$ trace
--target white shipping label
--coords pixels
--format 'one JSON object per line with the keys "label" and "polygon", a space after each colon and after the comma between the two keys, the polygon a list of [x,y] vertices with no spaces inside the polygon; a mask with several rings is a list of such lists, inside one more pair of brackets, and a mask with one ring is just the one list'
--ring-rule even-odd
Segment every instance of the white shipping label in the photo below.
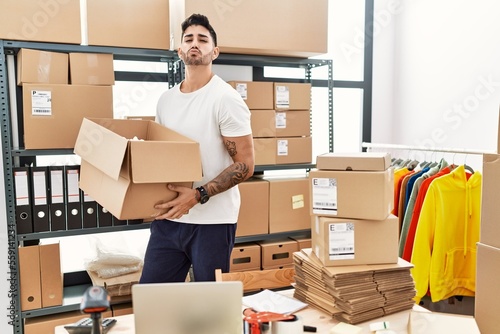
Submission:
{"label": "white shipping label", "polygon": [[280,156],[287,156],[288,154],[288,140],[278,140],[277,143],[277,155]]}
{"label": "white shipping label", "polygon": [[32,111],[32,115],[43,116],[51,116],[52,114],[51,95],[51,91],[38,91],[32,90],[31,93]]}
{"label": "white shipping label", "polygon": [[243,100],[247,100],[247,84],[245,83],[240,83],[236,84],[236,91],[239,93]]}
{"label": "white shipping label", "polygon": [[284,112],[277,112],[276,115],[275,120],[276,128],[286,129],[286,113]]}
{"label": "white shipping label", "polygon": [[334,178],[312,178],[312,205],[314,214],[322,214],[337,215],[337,180]]}
{"label": "white shipping label", "polygon": [[354,223],[350,222],[344,223],[333,223],[328,225],[328,231],[329,241],[328,245],[329,253],[329,260],[346,260],[355,258],[355,249],[354,240],[355,238]]}
{"label": "white shipping label", "polygon": [[290,104],[290,98],[289,87],[287,86],[276,86],[275,94],[276,98],[276,108],[279,109],[288,109]]}

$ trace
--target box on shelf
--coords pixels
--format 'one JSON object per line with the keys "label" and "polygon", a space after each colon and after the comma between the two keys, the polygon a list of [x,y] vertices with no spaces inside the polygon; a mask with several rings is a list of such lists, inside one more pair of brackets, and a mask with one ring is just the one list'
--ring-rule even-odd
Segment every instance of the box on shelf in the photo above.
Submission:
{"label": "box on shelf", "polygon": [[255,165],[275,165],[276,161],[277,143],[276,138],[253,138],[254,152],[254,161]]}
{"label": "box on shelf", "polygon": [[249,109],[273,109],[273,82],[243,81],[227,81],[231,86],[237,90],[237,91],[246,103]]}
{"label": "box on shelf", "polygon": [[[202,176],[201,163],[198,143],[153,121],[114,119],[86,119],[82,123],[75,146],[74,152],[82,158],[81,167],[80,188],[119,219],[134,219],[149,218],[158,212],[153,208],[156,203],[173,199],[178,194],[167,189],[166,183],[179,183],[186,186],[191,186],[193,181],[200,181]],[[151,162],[151,156],[155,156],[154,163]],[[143,140],[131,140],[135,137]]]}
{"label": "box on shelf", "polygon": [[251,270],[260,270],[261,266],[261,248],[258,244],[254,243],[243,243],[235,245],[231,254],[230,265],[230,272],[242,271]]}
{"label": "box on shelf", "polygon": [[360,219],[385,220],[391,212],[393,205],[393,197],[394,177],[393,168],[382,171],[333,171],[312,169],[309,174],[311,194],[311,214],[318,215]]}
{"label": "box on shelf", "polygon": [[166,50],[170,49],[170,30],[169,1],[161,0],[157,0],[129,1],[125,6],[121,0],[86,0],[87,5],[88,45],[140,48],[159,49]]}
{"label": "box on shelf", "polygon": [[309,237],[288,237],[292,240],[296,241],[298,244],[299,250],[307,248],[312,248],[312,239]]}
{"label": "box on shelf", "polygon": [[389,153],[381,152],[355,152],[353,153],[328,153],[317,156],[316,163],[317,169],[324,170],[349,171],[383,171],[387,169],[391,166],[391,157]]}
{"label": "box on shelf", "polygon": [[270,165],[283,164],[306,163],[311,163],[312,159],[312,137],[285,137],[281,138],[253,138],[255,158],[255,165]]}
{"label": "box on shelf", "polygon": [[500,319],[498,316],[498,300],[500,297],[500,286],[498,283],[498,278],[500,275],[500,268],[497,263],[500,263],[500,248],[478,242],[477,248],[476,286],[474,314],[477,324],[481,333],[496,333],[500,327]]}
{"label": "box on shelf", "polygon": [[308,110],[281,111],[269,110],[251,110],[251,119],[252,133],[254,138],[285,137],[295,137],[310,136],[310,111]]}
{"label": "box on shelf", "polygon": [[262,269],[271,269],[275,268],[289,265],[293,265],[293,253],[298,251],[298,245],[295,241],[288,239],[284,240],[270,241],[262,241],[258,242],[261,248],[261,261]]}
{"label": "box on shelf", "polygon": [[70,83],[74,85],[114,85],[115,81],[114,77],[113,54],[97,53],[79,53],[74,52],[69,54],[70,79]]}
{"label": "box on shelf", "polygon": [[274,109],[279,110],[310,110],[311,104],[311,83],[296,83],[278,82],[274,82]]}
{"label": "box on shelf", "polygon": [[36,84],[23,84],[23,91],[24,148],[29,149],[50,149],[73,148],[77,137],[80,126],[84,117],[113,118],[113,92],[111,86],[60,85]]}
{"label": "box on shelf", "polygon": [[54,84],[68,84],[68,54],[66,53],[27,49],[24,48],[19,50],[17,57],[17,84],[20,85],[27,83]]}
{"label": "box on shelf", "polygon": [[[89,315],[84,314],[80,311],[73,311],[29,318],[24,319],[24,334],[29,334],[54,333],[57,326],[68,325],[76,322],[84,318],[89,318]],[[113,316],[111,311],[109,310],[102,313],[101,316],[103,318],[108,318]]]}
{"label": "box on shelf", "polygon": [[309,190],[307,177],[267,177],[266,180],[269,181],[269,196],[270,200],[269,207],[269,233],[275,233],[310,229]]}
{"label": "box on shelf", "polygon": [[238,185],[241,198],[241,204],[237,224],[236,237],[264,234],[269,234],[269,183],[264,180],[256,178],[252,178],[244,182],[243,182]]}
{"label": "box on shelf", "polygon": [[312,228],[311,232],[312,238],[312,249],[317,256],[325,266],[363,265],[368,264],[389,264],[398,262],[398,252],[399,222],[397,217],[390,215],[386,220],[362,220],[346,218],[336,218],[330,217],[312,216]]}
{"label": "box on shelf", "polygon": [[483,154],[483,174],[481,210],[480,242],[489,245],[500,248],[500,213],[498,209],[498,204],[496,195],[500,186],[500,155],[494,154]]}
{"label": "box on shelf", "polygon": [[[202,13],[207,16],[218,35],[218,45],[223,53],[251,54],[281,56],[302,57],[306,58],[316,55],[327,53],[328,0],[305,1],[299,0],[289,0],[285,3],[281,1],[258,0],[246,1],[231,1],[221,2],[219,6],[210,1],[184,0],[180,17],[187,17],[193,13]],[[179,24],[175,26],[180,31],[174,31],[175,47],[179,45],[181,34]]]}
{"label": "box on shelf", "polygon": [[0,12],[0,39],[11,40],[76,44],[81,44],[80,0],[48,1],[18,0],[10,0],[8,1],[2,1],[2,9]]}
{"label": "box on shelf", "polygon": [[118,276],[114,277],[106,278],[99,277],[97,273],[93,271],[87,271],[92,282],[93,286],[101,286],[106,289],[108,294],[111,298],[116,297],[127,296],[131,296],[131,292],[133,284],[138,284],[141,276],[142,270],[139,271]]}
{"label": "box on shelf", "polygon": [[20,281],[20,289],[21,311],[25,311],[30,310],[42,308],[41,276],[40,275],[40,263],[39,250],[38,246],[27,246],[18,248],[19,275]]}
{"label": "box on shelf", "polygon": [[61,269],[60,256],[60,248],[59,243],[54,243],[52,244],[42,244],[38,246],[39,250],[40,264],[41,292],[42,304],[42,308],[62,305],[63,301],[63,274]]}
{"label": "box on shelf", "polygon": [[123,315],[133,314],[133,307],[132,303],[128,302],[130,303],[115,304],[111,306],[113,317],[115,317]]}

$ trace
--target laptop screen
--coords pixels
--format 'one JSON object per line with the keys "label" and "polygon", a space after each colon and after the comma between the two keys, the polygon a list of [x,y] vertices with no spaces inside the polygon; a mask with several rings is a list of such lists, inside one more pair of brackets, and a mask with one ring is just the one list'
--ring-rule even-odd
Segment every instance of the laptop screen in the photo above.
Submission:
{"label": "laptop screen", "polygon": [[136,334],[241,334],[243,330],[242,302],[243,292],[242,282],[237,281],[229,282],[193,282],[171,283],[137,284],[132,287],[132,297]]}

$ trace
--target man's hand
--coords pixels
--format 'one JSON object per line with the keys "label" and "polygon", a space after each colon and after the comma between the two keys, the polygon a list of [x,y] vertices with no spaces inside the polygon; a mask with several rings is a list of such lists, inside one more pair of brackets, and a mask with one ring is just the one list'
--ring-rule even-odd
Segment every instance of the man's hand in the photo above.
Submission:
{"label": "man's hand", "polygon": [[169,184],[167,186],[169,190],[177,192],[178,196],[174,199],[170,201],[163,203],[157,203],[154,208],[158,210],[156,215],[152,217],[157,220],[166,219],[178,219],[187,214],[192,207],[198,203],[196,198],[197,190],[187,187]]}

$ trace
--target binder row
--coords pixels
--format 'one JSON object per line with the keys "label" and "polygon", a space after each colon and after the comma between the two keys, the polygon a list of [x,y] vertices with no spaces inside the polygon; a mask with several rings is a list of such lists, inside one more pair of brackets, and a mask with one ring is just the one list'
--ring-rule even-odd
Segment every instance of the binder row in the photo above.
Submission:
{"label": "binder row", "polygon": [[16,223],[17,235],[41,232],[58,231],[134,224],[142,223],[142,220],[119,220],[79,188],[80,165],[68,165],[64,166],[43,166],[13,167],[14,181]]}

